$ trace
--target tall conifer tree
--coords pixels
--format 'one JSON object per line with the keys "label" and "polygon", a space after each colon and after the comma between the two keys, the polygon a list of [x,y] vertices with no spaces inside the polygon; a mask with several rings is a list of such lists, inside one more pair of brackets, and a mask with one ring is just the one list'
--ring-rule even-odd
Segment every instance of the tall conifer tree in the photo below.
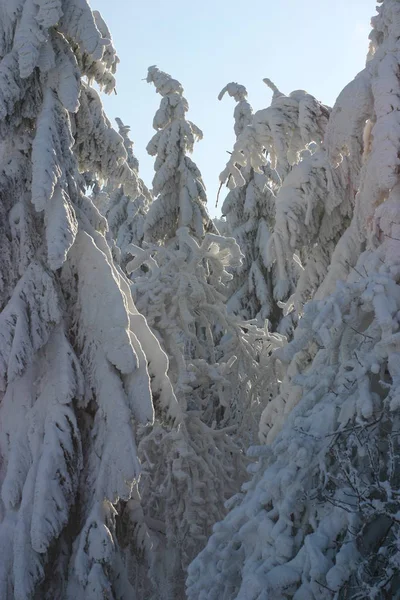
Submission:
{"label": "tall conifer tree", "polygon": [[91,171],[104,180],[117,176],[134,195],[138,180],[129,165],[121,136],[111,128],[91,81],[110,93],[115,86],[114,73],[118,60],[106,26],[99,13],[93,12],[85,0],[38,1],[26,0],[16,3],[0,2],[0,262],[0,547],[0,597],[5,600],[52,599],[97,600],[101,597],[128,600],[134,594],[117,535],[121,510],[131,497],[140,472],[132,423],[147,423],[153,420],[150,374],[154,393],[169,407],[170,418],[177,417],[177,404],[166,375],[167,359],[145,321],[133,305],[127,280],[114,263],[105,238],[106,222],[86,195],[82,172]]}
{"label": "tall conifer tree", "polygon": [[217,525],[205,549],[189,568],[189,598],[213,600],[223,597],[241,600],[277,599],[312,600],[377,598],[397,598],[400,578],[399,553],[400,526],[399,519],[399,414],[400,204],[399,158],[400,138],[399,118],[400,4],[397,0],[382,0],[372,21],[371,44],[366,67],[340,94],[331,115],[325,144],[331,167],[338,169],[348,159],[351,186],[357,190],[352,220],[338,242],[331,258],[330,267],[316,299],[307,304],[292,342],[277,353],[276,358],[289,364],[288,395],[277,409],[278,422],[273,420],[267,439],[269,445],[258,447],[259,467],[243,498],[222,523]]}

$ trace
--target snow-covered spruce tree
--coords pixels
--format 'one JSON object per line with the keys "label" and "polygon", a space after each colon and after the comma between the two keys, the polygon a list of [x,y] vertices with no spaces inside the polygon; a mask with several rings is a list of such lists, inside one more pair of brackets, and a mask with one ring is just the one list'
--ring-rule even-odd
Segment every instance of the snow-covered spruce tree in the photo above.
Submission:
{"label": "snow-covered spruce tree", "polygon": [[157,132],[147,146],[148,153],[155,157],[155,173],[152,190],[155,200],[150,208],[145,226],[145,239],[150,242],[165,242],[175,237],[178,227],[189,227],[190,233],[200,240],[206,231],[216,231],[206,209],[206,194],[200,171],[188,155],[192,152],[195,141],[202,139],[202,131],[195,125],[186,119],[188,108],[187,100],[183,97],[183,88],[177,80],[153,66],[148,69],[147,81],[154,84],[156,91],[163,97],[153,121],[153,127]]}
{"label": "snow-covered spruce tree", "polygon": [[[248,322],[246,333],[237,319],[227,315],[225,305],[227,283],[231,277],[225,268],[240,261],[240,251],[234,239],[205,232],[213,226],[204,206],[206,199],[197,167],[187,159],[187,132],[198,130],[184,119],[187,108],[180,84],[152,67],[148,77],[166,94],[161,103],[162,112],[171,119],[156,137],[150,151],[157,152],[154,190],[159,192],[148,214],[145,231],[166,244],[159,245],[145,241],[142,248],[131,243],[127,248],[133,258],[125,267],[132,280],[132,293],[170,359],[169,373],[183,416],[172,425],[168,423],[163,406],[155,405],[156,422],[152,429],[142,429],[138,450],[144,470],[140,485],[144,521],[154,545],[152,553],[153,560],[148,579],[139,591],[139,598],[166,599],[183,597],[187,566],[208,540],[212,525],[225,514],[224,501],[238,490],[245,476],[242,448],[256,433],[260,406],[256,386],[252,386],[260,359],[267,359],[267,334]],[[170,215],[158,222],[153,217],[170,205],[168,198],[176,202]],[[242,444],[235,443],[238,435]],[[186,227],[178,227],[182,220]]]}
{"label": "snow-covered spruce tree", "polygon": [[285,178],[276,198],[276,211],[274,229],[266,248],[267,266],[276,270],[278,279],[283,280],[287,277],[287,265],[296,260],[299,272],[292,287],[292,295],[286,307],[287,313],[295,308],[296,314],[301,314],[305,302],[313,297],[326,276],[333,253],[340,238],[349,225],[354,205],[354,199],[358,184],[358,177],[351,178],[348,159],[344,159],[337,169],[330,164],[325,148],[321,147],[314,152],[303,151],[301,160]]}
{"label": "snow-covered spruce tree", "polygon": [[[230,287],[231,296],[228,302],[228,310],[246,319],[253,319],[258,317],[263,321],[268,317],[275,330],[282,313],[273,299],[273,287],[272,274],[268,273],[265,264],[267,243],[274,223],[275,207],[275,198],[271,187],[276,187],[273,178],[273,173],[268,162],[257,172],[248,164],[239,168],[245,183],[230,190],[222,206],[222,215],[226,217],[231,233],[238,243],[244,258],[241,266],[233,273],[234,277]],[[226,91],[237,103],[234,113],[235,123],[235,131],[237,138],[252,121],[253,111],[247,100],[247,92],[244,86],[231,82],[219,94],[220,101]]]}
{"label": "snow-covered spruce tree", "polygon": [[[188,105],[182,94],[181,84],[156,68],[150,66],[148,79],[164,97],[154,120],[155,126],[163,127],[148,146],[149,153],[156,153],[153,189],[160,190],[148,213],[145,225],[145,236],[151,231],[155,215],[161,213],[161,206],[168,206],[168,198],[180,198],[182,202],[178,220],[171,222],[168,232],[157,237],[166,241],[164,246],[157,247],[147,242],[147,249],[133,260],[128,269],[135,270],[142,261],[151,258],[154,263],[147,266],[155,273],[150,278],[148,287],[141,282],[134,286],[134,295],[159,336],[171,360],[170,372],[177,391],[185,390],[181,406],[203,411],[203,420],[210,425],[230,424],[226,401],[222,401],[221,384],[211,385],[211,379],[217,376],[213,364],[230,364],[233,359],[230,341],[235,338],[236,357],[243,356],[243,364],[240,358],[233,370],[248,381],[256,377],[255,366],[269,334],[260,330],[253,324],[247,323],[245,327],[239,319],[227,314],[225,306],[228,282],[231,277],[227,271],[228,267],[235,268],[240,262],[239,248],[232,238],[226,238],[207,231],[214,229],[206,209],[206,197],[201,182],[201,175],[195,164],[187,161],[184,152],[191,150],[195,132],[199,130],[184,118]],[[187,387],[187,372],[193,370],[193,360],[205,365],[198,372],[199,384],[192,380],[191,387],[197,390],[193,395]],[[243,383],[243,395],[247,397],[251,386]],[[167,217],[161,221],[160,226],[170,221]],[[210,391],[215,400],[210,403]],[[181,222],[185,223],[185,227],[177,227]],[[201,189],[201,198],[195,194]],[[246,406],[245,397],[240,400]],[[132,247],[132,255],[137,251]]]}
{"label": "snow-covered spruce tree", "polygon": [[[186,228],[182,228],[177,231],[178,248],[150,246],[145,250],[133,249],[138,255],[127,265],[128,273],[132,270],[133,294],[138,309],[145,314],[149,324],[156,333],[170,360],[169,373],[176,394],[183,409],[201,411],[202,421],[213,427],[236,425],[240,428],[244,413],[254,410],[252,396],[256,388],[256,381],[262,374],[258,373],[259,363],[265,349],[279,343],[266,332],[250,322],[244,322],[226,312],[226,283],[232,278],[225,268],[237,264],[240,252],[233,239],[207,233],[200,246]],[[243,443],[253,441],[257,426],[254,422],[251,431],[241,432],[246,438]],[[136,269],[145,263],[147,267],[147,274],[136,275]]]}
{"label": "snow-covered spruce tree", "polygon": [[244,185],[245,181],[240,168],[249,164],[257,173],[270,159],[272,168],[276,170],[282,181],[293,165],[299,161],[301,152],[312,142],[321,145],[329,116],[330,109],[316,100],[313,96],[302,90],[297,90],[286,96],[268,79],[263,80],[273,91],[272,103],[268,108],[257,111],[250,122],[238,136],[231,155],[225,169],[221,174],[220,178],[222,182],[226,182],[231,190],[238,185]]}
{"label": "snow-covered spruce tree", "polygon": [[[284,265],[292,260],[294,254],[301,259],[301,270],[291,301],[295,306],[297,312],[301,314],[303,303],[314,296],[321,297],[331,290],[337,278],[345,276],[357,259],[357,252],[350,251],[348,257],[342,257],[343,264],[331,268],[329,278],[325,279],[333,254],[342,235],[348,228],[354,208],[354,200],[358,187],[363,158],[368,150],[371,126],[372,96],[367,71],[362,71],[340,94],[331,113],[326,129],[323,142],[316,148],[302,152],[301,159],[284,180],[276,199],[276,217],[274,231],[268,245],[269,266],[275,264],[284,277]],[[338,252],[346,240],[357,247],[357,237],[349,230],[339,247]]]}
{"label": "snow-covered spruce tree", "polygon": [[[342,108],[335,116],[343,126],[330,138],[327,151],[332,160],[340,162],[344,153],[353,164],[363,163],[352,222],[340,241],[333,256],[325,290],[332,290],[332,273],[347,277],[326,297],[308,303],[293,341],[279,352],[279,359],[291,363],[298,374],[291,381],[291,411],[275,430],[272,444],[254,450],[259,456],[259,468],[243,498],[222,523],[216,526],[206,548],[189,568],[189,598],[211,600],[222,597],[240,599],[348,600],[397,598],[400,578],[399,474],[400,470],[399,419],[400,239],[399,119],[400,3],[395,0],[383,0],[372,22],[371,47],[366,69],[342,93],[339,99]],[[359,104],[362,98],[354,94],[355,85],[360,92],[361,78],[364,102],[371,98],[368,118],[360,119]],[[364,130],[364,147],[359,145],[359,129]],[[306,353],[313,358],[307,365]]]}
{"label": "snow-covered spruce tree", "polygon": [[[159,337],[171,360],[170,373],[178,394],[183,390],[181,406],[203,411],[203,420],[210,425],[226,423],[225,407],[221,403],[221,384],[213,365],[224,362],[219,344],[229,330],[240,348],[240,340],[246,337],[239,320],[227,315],[225,306],[227,283],[231,277],[225,269],[230,265],[236,267],[240,261],[240,251],[233,239],[206,232],[214,227],[206,209],[206,198],[199,170],[185,153],[192,150],[195,135],[200,136],[201,132],[184,118],[189,105],[182,95],[182,85],[155,67],[150,67],[148,79],[164,97],[154,119],[155,127],[161,128],[148,146],[149,152],[156,155],[153,189],[159,191],[148,213],[145,225],[145,237],[149,238],[156,221],[165,231],[154,236],[156,240],[165,240],[165,244],[158,247],[148,241],[144,251],[131,246],[131,253],[136,256],[128,268],[133,271],[146,260],[152,274],[147,278],[138,280],[134,286],[134,295]],[[181,204],[175,206],[173,220],[167,216],[159,221],[153,219],[169,206],[171,199],[180,199]],[[193,380],[190,386],[197,391],[189,394],[188,371],[193,371],[193,361],[198,361],[198,384]],[[250,356],[250,364],[259,353],[259,347],[256,343],[253,349],[247,348],[243,355]],[[210,378],[217,377],[218,385],[211,384]],[[260,339],[265,340],[264,333],[258,332]],[[186,226],[180,227],[182,221]]]}
{"label": "snow-covered spruce tree", "polygon": [[[271,376],[267,369],[268,340],[267,333],[249,322],[245,324],[249,331],[245,334],[241,323],[226,313],[222,295],[223,283],[229,276],[223,267],[232,252],[240,253],[233,240],[207,233],[200,247],[186,227],[176,231],[179,248],[150,246],[137,255],[127,268],[132,269],[133,291],[138,307],[145,312],[150,325],[157,334],[170,359],[169,375],[183,413],[179,426],[168,427],[162,413],[156,410],[156,423],[151,432],[144,431],[138,448],[144,468],[140,488],[147,523],[163,523],[163,535],[156,533],[158,540],[158,554],[150,576],[158,585],[151,596],[147,587],[144,597],[165,598],[183,597],[186,566],[204,546],[213,524],[225,514],[224,501],[238,491],[245,475],[241,449],[254,440],[260,415],[261,380],[257,388],[259,365],[262,360],[263,374]],[[135,276],[135,270],[144,264],[148,267],[147,275]],[[210,261],[213,265],[211,281],[207,275],[207,265]],[[218,345],[212,329],[220,330]]]}
{"label": "snow-covered spruce tree", "polygon": [[121,253],[119,259],[122,266],[126,265],[128,258],[127,248],[131,243],[140,247],[143,241],[145,220],[152,198],[151,194],[142,180],[138,177],[139,163],[133,152],[133,143],[128,136],[130,128],[122,123],[121,119],[116,119],[119,128],[119,132],[123,139],[128,158],[128,164],[137,177],[138,188],[134,195],[130,195],[125,186],[117,180],[109,180],[98,195],[99,202],[105,194],[108,198],[104,213],[108,221],[110,241],[114,240]]}
{"label": "snow-covered spruce tree", "polygon": [[[371,127],[375,119],[374,114],[370,69],[368,64],[340,93],[331,113],[322,146],[313,154],[305,157],[286,178],[278,195],[276,223],[270,242],[270,256],[281,263],[280,256],[288,261],[295,251],[302,258],[302,270],[286,310],[302,314],[304,302],[310,298],[322,299],[333,291],[337,280],[345,279],[354,267],[365,241],[357,219],[349,221],[354,209],[354,196],[359,188],[363,173],[362,166],[370,153]],[[303,339],[307,334],[304,324],[298,328],[292,348],[302,347],[293,360],[288,362],[279,395],[266,406],[261,420],[260,431],[261,440],[271,442],[298,400],[300,391],[291,381],[313,360],[319,345],[312,344],[304,346]]]}
{"label": "snow-covered spruce tree", "polygon": [[[294,91],[288,96],[282,94],[268,78],[263,81],[274,91],[271,106],[255,113],[251,121],[238,136],[232,153],[226,167],[220,176],[221,182],[227,184],[231,191],[227,198],[228,208],[233,200],[247,195],[249,173],[259,184],[250,187],[248,203],[250,207],[262,206],[263,223],[257,236],[257,254],[264,278],[269,269],[265,297],[269,299],[266,304],[277,310],[278,303],[289,298],[295,292],[296,282],[303,267],[298,256],[293,257],[293,251],[285,253],[283,248],[279,246],[282,237],[274,236],[272,243],[270,234],[275,225],[275,218],[282,222],[286,215],[286,204],[280,209],[280,189],[284,190],[288,176],[288,185],[293,185],[291,172],[295,165],[314,153],[322,146],[330,109],[319,102],[312,95],[300,90]],[[290,318],[281,320],[279,329],[285,333],[291,322]],[[258,203],[254,202],[253,198],[259,198]],[[259,276],[258,281],[262,282],[263,278]]]}
{"label": "snow-covered spruce tree", "polygon": [[105,179],[118,175],[132,191],[138,184],[128,164],[122,138],[111,127],[102,110],[100,99],[89,82],[94,79],[107,93],[113,89],[117,59],[106,27],[99,14],[92,11],[86,1],[39,2],[27,0],[15,4],[0,2],[0,257],[0,548],[0,597],[5,600],[52,599],[132,599],[133,590],[117,534],[121,508],[131,497],[139,469],[132,422],[151,423],[153,415],[149,370],[159,402],[169,407],[170,418],[176,418],[179,410],[166,374],[167,358],[133,304],[127,280],[115,265],[104,236],[106,223],[84,192],[83,170]]}
{"label": "snow-covered spruce tree", "polygon": [[237,104],[234,111],[234,121],[235,119],[234,129],[236,137],[240,135],[245,127],[250,124],[253,115],[253,111],[251,106],[247,100],[247,90],[244,86],[234,82],[230,82],[223,88],[217,98],[221,101],[226,92],[229,96],[233,97]]}

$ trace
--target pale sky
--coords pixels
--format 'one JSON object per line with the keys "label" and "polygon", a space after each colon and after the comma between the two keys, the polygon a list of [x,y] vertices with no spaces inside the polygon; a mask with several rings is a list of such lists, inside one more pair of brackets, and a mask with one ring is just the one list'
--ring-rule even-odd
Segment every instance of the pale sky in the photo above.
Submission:
{"label": "pale sky", "polygon": [[[135,144],[134,151],[140,162],[140,175],[151,188],[154,159],[148,156],[145,147],[153,135],[152,120],[161,98],[153,86],[144,81],[148,66],[156,65],[180,81],[189,104],[188,118],[203,130],[204,138],[198,143],[193,157],[202,173],[208,194],[208,209],[215,216],[214,204],[219,184],[218,177],[224,167],[234,141],[233,122],[234,100],[226,95],[220,103],[217,98],[219,92],[231,80],[247,86],[249,100],[255,110],[268,107],[272,95],[262,80],[268,76],[285,94],[297,89],[304,89],[326,104],[332,105],[342,88],[364,67],[367,50],[370,19],[375,13],[375,2],[371,0],[244,0],[139,0],[91,0],[92,8],[100,11],[110,29],[121,62],[117,72],[117,95],[103,98],[107,114],[111,120],[118,116],[131,127],[131,137]],[[226,192],[221,192],[220,204]]]}

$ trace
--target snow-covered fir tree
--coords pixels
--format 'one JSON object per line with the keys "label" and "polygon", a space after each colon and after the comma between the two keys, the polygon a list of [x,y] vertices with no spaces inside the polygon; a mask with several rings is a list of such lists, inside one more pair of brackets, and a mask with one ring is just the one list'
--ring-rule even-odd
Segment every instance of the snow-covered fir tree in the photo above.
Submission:
{"label": "snow-covered fir tree", "polygon": [[220,178],[224,182],[229,179],[228,186],[231,190],[238,185],[244,185],[245,181],[240,168],[249,164],[257,173],[270,159],[272,168],[276,170],[282,181],[293,165],[299,161],[301,152],[313,142],[319,145],[322,144],[330,109],[318,101],[311,95],[302,90],[296,90],[287,96],[281,92],[267,77],[264,81],[273,91],[272,103],[268,108],[257,111],[248,125],[244,127],[238,136],[228,163]]}
{"label": "snow-covered fir tree", "polygon": [[349,162],[346,158],[336,169],[330,164],[325,148],[321,147],[314,152],[304,151],[300,161],[291,171],[284,180],[276,198],[276,212],[274,229],[266,248],[267,264],[270,268],[274,266],[281,282],[288,278],[288,267],[295,259],[298,266],[297,276],[291,286],[292,295],[285,311],[295,310],[297,314],[301,314],[304,303],[314,296],[327,273],[333,253],[340,238],[349,225],[354,205],[354,198],[358,183],[357,178],[350,177]]}
{"label": "snow-covered fir tree", "polygon": [[[138,598],[170,599],[183,597],[187,565],[204,546],[214,523],[223,517],[226,511],[223,503],[238,490],[245,476],[243,449],[256,436],[261,408],[261,378],[257,376],[260,362],[266,365],[272,344],[267,333],[251,323],[245,323],[227,314],[225,305],[227,285],[231,277],[226,268],[238,265],[241,259],[240,251],[234,239],[218,235],[207,213],[205,192],[197,166],[186,156],[200,131],[184,117],[188,107],[179,82],[152,66],[148,78],[164,96],[154,122],[159,129],[148,150],[156,155],[153,189],[156,195],[145,222],[146,239],[141,245],[132,243],[125,247],[133,259],[124,266],[132,281],[132,293],[139,310],[143,312],[170,360],[168,372],[179,404],[180,416],[172,424],[164,405],[155,402],[156,422],[152,428],[141,428],[138,452],[144,468],[139,487],[141,501],[138,506],[142,524],[141,530],[153,546],[142,563],[135,562],[139,575]],[[167,211],[162,219],[160,211]]]}
{"label": "snow-covered fir tree", "polygon": [[138,188],[137,178],[129,165],[122,137],[110,127],[92,80],[109,93],[114,87],[114,72],[118,60],[106,26],[99,13],[93,12],[85,0],[62,0],[55,2],[22,1],[16,3],[0,2],[0,310],[0,597],[5,600],[53,599],[132,599],[135,589],[119,533],[122,512],[134,493],[140,470],[132,424],[153,422],[152,390],[173,421],[180,412],[166,373],[168,362],[157,341],[132,302],[128,281],[114,262],[104,235],[107,223],[84,193],[85,181],[81,173],[90,172],[100,179],[118,178],[133,196]]}
{"label": "snow-covered fir tree", "polygon": [[[277,189],[278,179],[267,162],[257,172],[248,164],[240,168],[241,174],[245,183],[230,190],[222,206],[222,213],[225,217],[231,233],[238,243],[244,257],[242,264],[235,272],[231,286],[231,296],[228,302],[228,310],[246,319],[260,318],[262,322],[268,317],[275,329],[281,316],[281,311],[273,299],[273,285],[272,274],[267,272],[266,263],[269,267],[266,251],[268,241],[273,227],[275,215],[275,200],[273,188]],[[253,112],[247,100],[247,92],[244,86],[231,82],[219,94],[220,101],[226,92],[237,101],[234,113],[236,137],[240,136],[245,128],[251,124]]]}
{"label": "snow-covered fir tree", "polygon": [[128,157],[128,164],[137,177],[138,189],[133,196],[125,189],[126,187],[117,180],[109,180],[104,188],[100,188],[99,202],[105,195],[108,199],[104,213],[108,222],[110,240],[114,240],[121,254],[119,258],[120,264],[125,265],[128,259],[128,247],[130,243],[139,246],[143,243],[145,219],[152,200],[151,194],[144,183],[138,176],[139,163],[133,152],[133,143],[128,136],[130,128],[122,123],[118,117],[117,122],[120,134],[123,138]]}
{"label": "snow-covered fir tree", "polygon": [[[276,200],[276,216],[274,230],[268,244],[269,265],[276,264],[281,279],[285,278],[285,266],[295,258],[300,268],[300,274],[296,281],[294,291],[286,310],[294,306],[297,313],[301,314],[304,303],[312,297],[323,297],[333,286],[337,278],[348,272],[349,265],[353,266],[358,254],[349,253],[344,269],[338,271],[338,266],[330,268],[331,261],[339,240],[350,224],[363,160],[363,146],[368,144],[368,137],[372,122],[369,118],[372,97],[363,71],[340,94],[326,126],[323,141],[319,144],[312,143],[300,153],[300,159],[283,181]],[[349,123],[346,109],[350,92],[358,115],[355,123]],[[315,134],[311,133],[310,140],[316,140]],[[348,127],[352,127],[350,138]],[[329,268],[330,276],[325,279]]]}
{"label": "snow-covered fir tree", "polygon": [[[227,238],[207,233],[200,245],[190,234],[188,228],[182,228],[177,231],[178,248],[148,245],[146,249],[131,248],[138,255],[126,266],[133,279],[132,291],[138,309],[144,314],[170,359],[169,374],[182,409],[200,411],[204,422],[211,426],[241,425],[240,416],[247,412],[251,413],[252,394],[255,390],[260,360],[270,338],[269,333],[250,322],[244,322],[226,312],[226,285],[232,277],[225,268],[237,264],[240,258],[239,248],[232,238]],[[255,437],[254,423],[247,441]],[[136,271],[144,264],[147,268],[145,274]],[[271,344],[276,345],[278,341],[271,337]]]}
{"label": "snow-covered fir tree", "polygon": [[[192,151],[196,135],[199,139],[202,133],[194,124],[186,120],[188,105],[180,83],[155,67],[149,67],[148,79],[163,96],[154,120],[154,126],[161,129],[149,144],[148,151],[156,156],[153,191],[158,191],[147,215],[144,227],[145,241],[141,249],[132,244],[128,247],[133,259],[126,267],[134,282],[132,289],[135,298],[157,334],[171,361],[170,372],[177,394],[182,396],[181,407],[203,411],[203,420],[210,425],[226,423],[227,416],[221,394],[223,377],[217,375],[214,365],[220,362],[223,344],[228,348],[225,336],[228,331],[237,341],[237,348],[245,336],[239,320],[227,316],[225,306],[227,285],[232,276],[226,271],[229,266],[236,267],[242,258],[235,240],[218,235],[214,226],[207,212],[205,192],[198,167],[188,158],[187,153]],[[158,222],[160,227],[169,229],[154,238],[165,242],[158,245],[149,240],[155,217],[168,206],[169,199],[180,199],[183,203],[175,205],[177,218],[170,221],[168,215]],[[260,346],[246,347],[243,355],[250,356],[250,364],[259,354]],[[266,336],[259,331],[254,337],[264,340]],[[147,268],[146,276],[138,269],[145,264]],[[221,362],[230,363],[231,355]],[[250,323],[247,328],[249,337],[252,329]]]}
{"label": "snow-covered fir tree", "polygon": [[[184,117],[189,106],[182,95],[182,84],[154,67],[149,67],[148,81],[153,82],[163,97],[154,120],[155,127],[164,126],[148,145],[148,152],[156,153],[153,191],[159,188],[159,196],[155,198],[146,218],[145,231],[150,233],[155,216],[167,202],[167,198],[180,198],[184,202],[178,212],[180,217],[169,225],[168,232],[157,238],[165,240],[165,244],[157,246],[147,241],[143,250],[131,248],[134,259],[126,268],[134,272],[145,260],[151,274],[146,280],[135,280],[133,288],[135,298],[159,337],[171,360],[170,372],[177,394],[182,396],[182,407],[202,411],[202,420],[211,425],[230,424],[230,407],[242,402],[244,408],[250,395],[252,377],[257,380],[257,363],[270,336],[268,332],[258,329],[254,323],[243,324],[240,319],[228,314],[225,306],[229,281],[232,277],[227,270],[238,266],[242,257],[234,239],[218,235],[207,211],[205,194],[198,168],[184,153],[192,150],[195,131],[200,138],[201,131]],[[228,404],[226,386],[213,366],[222,364],[224,375],[230,370],[244,380],[241,385],[238,378]],[[166,218],[160,222],[164,228],[170,219]],[[237,362],[233,370],[227,365],[233,365],[234,354]],[[278,342],[271,338],[271,342],[274,346]],[[202,196],[196,195],[200,188]],[[162,180],[164,185],[158,188]]]}
{"label": "snow-covered fir tree", "polygon": [[[168,372],[182,412],[182,420],[172,427],[167,424],[163,410],[156,409],[156,422],[151,431],[144,430],[140,438],[139,451],[144,471],[140,484],[140,492],[147,522],[163,523],[162,531],[156,532],[157,545],[155,565],[150,574],[155,585],[144,588],[144,598],[158,598],[183,597],[186,568],[195,555],[203,548],[213,524],[225,514],[224,502],[238,491],[245,477],[243,449],[255,436],[262,406],[260,400],[262,386],[258,376],[261,360],[268,376],[268,354],[272,344],[266,332],[248,322],[246,335],[242,323],[227,314],[222,293],[224,281],[230,277],[223,267],[239,250],[232,239],[207,233],[200,246],[185,227],[177,230],[178,248],[149,246],[140,252],[136,247],[136,257],[126,266],[129,272],[132,268],[133,292],[139,310],[143,311],[170,359]],[[135,274],[137,268],[147,265],[147,274]],[[206,272],[209,262],[213,267],[211,276]]]}
{"label": "snow-covered fir tree", "polygon": [[152,191],[155,199],[149,211],[145,227],[145,240],[152,242],[165,242],[174,237],[179,227],[188,227],[191,233],[200,240],[206,231],[213,232],[215,228],[206,208],[206,194],[200,171],[189,155],[193,150],[194,143],[202,138],[202,132],[196,125],[186,119],[188,108],[187,100],[183,96],[183,88],[179,82],[166,73],[153,66],[148,69],[147,81],[154,84],[156,91],[163,97],[153,121],[153,127],[157,132],[147,146],[148,153],[156,158]]}
{"label": "snow-covered fir tree", "polygon": [[226,92],[237,102],[234,112],[234,118],[235,122],[234,127],[234,131],[237,138],[240,135],[245,127],[251,123],[253,112],[252,108],[247,99],[248,94],[245,86],[234,82],[230,82],[222,89],[218,96],[219,101],[223,98]]}
{"label": "snow-covered fir tree", "polygon": [[[256,258],[250,269],[250,300],[256,298],[262,299],[263,312],[272,316],[273,325],[284,334],[289,333],[292,328],[293,317],[282,318],[280,314],[281,302],[291,299],[283,314],[291,312],[293,297],[298,287],[302,290],[301,299],[307,297],[306,285],[315,286],[314,272],[309,275],[307,260],[310,254],[310,263],[317,262],[314,271],[326,273],[326,256],[330,257],[338,237],[338,221],[349,214],[349,202],[347,195],[343,201],[339,186],[345,179],[345,175],[333,177],[331,171],[327,174],[319,168],[322,163],[319,151],[323,145],[330,109],[302,90],[297,90],[286,96],[268,79],[263,80],[273,91],[272,103],[268,108],[256,112],[249,124],[240,131],[230,158],[219,179],[231,189],[222,212],[231,213],[227,216],[245,248],[252,239],[253,250],[245,253]],[[324,211],[322,199],[315,207],[309,199],[315,187],[322,197],[321,187],[333,196],[331,210]],[[314,248],[320,229],[331,244],[321,249],[322,260]],[[240,290],[231,300],[240,302]],[[235,207],[245,207],[241,212]],[[253,269],[258,278],[252,277]],[[332,219],[331,212],[336,208],[335,212]]]}
{"label": "snow-covered fir tree", "polygon": [[253,454],[259,457],[258,470],[234,509],[217,525],[205,549],[189,568],[188,597],[192,600],[224,598],[237,599],[348,600],[398,598],[400,577],[399,462],[399,388],[400,230],[399,127],[400,3],[396,0],[382,0],[372,21],[371,44],[366,67],[341,93],[332,113],[325,149],[332,166],[338,169],[346,159],[350,164],[349,171],[359,175],[353,219],[334,250],[328,273],[316,299],[307,304],[292,342],[277,352],[274,359],[289,364],[286,397],[275,405],[275,414],[269,423],[264,419],[262,433],[271,444],[255,448]]}

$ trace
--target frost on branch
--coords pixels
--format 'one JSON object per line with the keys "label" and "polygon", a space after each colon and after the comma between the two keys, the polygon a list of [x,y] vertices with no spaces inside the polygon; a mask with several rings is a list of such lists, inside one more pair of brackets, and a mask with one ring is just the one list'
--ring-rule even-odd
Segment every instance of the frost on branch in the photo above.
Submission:
{"label": "frost on branch", "polygon": [[156,158],[152,192],[155,198],[149,210],[145,226],[145,239],[151,242],[164,241],[173,238],[178,227],[188,227],[193,235],[199,239],[208,231],[214,231],[214,226],[207,212],[206,205],[206,194],[200,171],[188,155],[193,152],[194,142],[202,138],[202,132],[191,122],[186,119],[188,104],[183,95],[183,89],[180,83],[154,66],[148,69],[147,81],[154,84],[156,90],[162,97],[160,106],[154,118],[153,125],[157,132],[147,146],[148,153]]}

